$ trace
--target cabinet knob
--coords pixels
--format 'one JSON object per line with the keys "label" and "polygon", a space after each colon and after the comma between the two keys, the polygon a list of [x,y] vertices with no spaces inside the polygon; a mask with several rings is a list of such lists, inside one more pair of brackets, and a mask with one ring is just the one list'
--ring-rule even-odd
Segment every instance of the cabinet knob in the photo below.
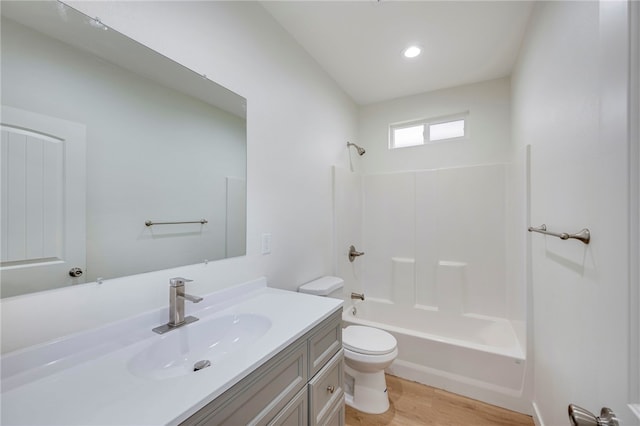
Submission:
{"label": "cabinet knob", "polygon": [[327,391],[331,393],[334,393],[335,389],[336,388],[332,385],[330,385],[327,387]]}

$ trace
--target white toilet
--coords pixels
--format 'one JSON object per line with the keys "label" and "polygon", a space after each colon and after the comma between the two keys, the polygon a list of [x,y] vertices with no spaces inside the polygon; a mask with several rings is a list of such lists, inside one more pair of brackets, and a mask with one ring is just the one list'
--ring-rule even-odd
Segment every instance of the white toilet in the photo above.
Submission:
{"label": "white toilet", "polygon": [[[345,359],[345,400],[346,404],[362,412],[374,414],[381,414],[388,410],[389,404],[384,369],[390,365],[398,355],[396,339],[389,332],[371,327],[354,325],[343,328],[343,344]],[[300,286],[298,291],[304,293],[343,299],[343,291],[344,281],[338,277],[326,276]]]}

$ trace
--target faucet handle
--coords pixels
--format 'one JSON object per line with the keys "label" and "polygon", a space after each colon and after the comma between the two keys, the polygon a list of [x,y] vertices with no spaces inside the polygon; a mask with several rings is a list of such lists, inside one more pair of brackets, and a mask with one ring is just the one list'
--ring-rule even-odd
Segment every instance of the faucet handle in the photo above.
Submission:
{"label": "faucet handle", "polygon": [[177,277],[169,279],[171,287],[175,287],[182,286],[186,283],[188,282],[192,282],[193,280],[180,277]]}

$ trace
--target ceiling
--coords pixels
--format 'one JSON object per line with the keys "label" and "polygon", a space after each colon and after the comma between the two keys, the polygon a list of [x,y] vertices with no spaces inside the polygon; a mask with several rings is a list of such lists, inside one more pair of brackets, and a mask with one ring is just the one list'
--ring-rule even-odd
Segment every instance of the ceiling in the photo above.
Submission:
{"label": "ceiling", "polygon": [[[328,73],[357,104],[364,105],[429,91],[508,76],[513,68],[533,4],[529,1],[391,1],[360,0],[356,1],[266,1],[261,4]],[[416,58],[405,59],[401,53],[409,44],[420,44],[424,52]]]}

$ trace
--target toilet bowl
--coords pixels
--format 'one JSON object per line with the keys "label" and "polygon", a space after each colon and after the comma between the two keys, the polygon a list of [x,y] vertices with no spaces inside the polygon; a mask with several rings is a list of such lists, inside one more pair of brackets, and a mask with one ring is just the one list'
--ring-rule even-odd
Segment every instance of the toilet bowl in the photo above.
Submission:
{"label": "toilet bowl", "polygon": [[[345,387],[345,400],[346,404],[362,412],[373,414],[381,414],[388,410],[389,402],[384,371],[395,359],[398,354],[396,340],[389,332],[371,327],[354,325],[344,328],[342,337],[344,353]],[[331,297],[342,298],[343,280],[337,277],[323,277],[298,287],[298,291],[304,293]]]}
{"label": "toilet bowl", "polygon": [[388,332],[371,327],[361,326],[349,326],[343,329],[343,345],[345,357],[345,385],[346,395],[345,400],[348,405],[362,412],[373,414],[380,414],[386,412],[389,407],[389,402],[384,371],[394,361],[398,354],[396,339]]}

